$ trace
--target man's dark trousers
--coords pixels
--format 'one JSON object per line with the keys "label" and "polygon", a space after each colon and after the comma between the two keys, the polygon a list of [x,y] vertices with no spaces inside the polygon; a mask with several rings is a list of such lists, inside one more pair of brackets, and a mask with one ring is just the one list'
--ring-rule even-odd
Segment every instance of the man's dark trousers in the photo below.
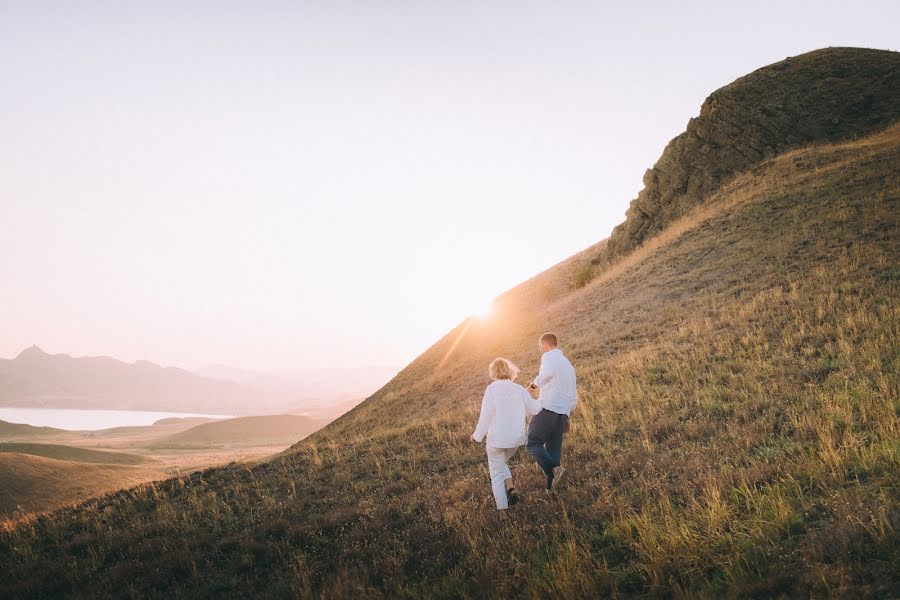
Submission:
{"label": "man's dark trousers", "polygon": [[553,477],[553,469],[561,464],[561,452],[563,437],[569,416],[544,409],[532,418],[529,428],[526,447],[529,454],[535,459],[547,476],[548,490],[551,486]]}

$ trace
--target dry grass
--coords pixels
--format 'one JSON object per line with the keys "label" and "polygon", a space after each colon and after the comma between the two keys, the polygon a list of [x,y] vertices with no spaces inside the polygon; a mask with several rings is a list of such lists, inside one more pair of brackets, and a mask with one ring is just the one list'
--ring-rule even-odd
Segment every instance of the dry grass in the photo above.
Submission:
{"label": "dry grass", "polygon": [[[598,270],[581,289],[563,285],[588,255],[508,294],[493,321],[466,323],[438,343],[371,399],[275,460],[250,468],[236,465],[122,491],[66,511],[1,526],[0,555],[6,595],[189,596],[388,597],[816,596],[887,597],[900,595],[900,435],[900,302],[900,126],[880,135],[841,146],[817,147],[785,155],[733,180],[707,204],[619,263]],[[557,501],[542,496],[540,477],[520,451],[513,470],[524,499],[504,525],[495,521],[483,451],[469,441],[490,357],[505,355],[534,371],[533,341],[541,330],[555,328],[579,370],[581,401],[563,452],[571,477]]]}
{"label": "dry grass", "polygon": [[53,509],[104,493],[165,477],[165,473],[150,468],[134,466],[127,464],[99,464],[93,455],[88,461],[68,460],[12,451],[2,451],[0,455],[0,480],[3,484],[0,490],[0,517],[21,516],[22,514]]}
{"label": "dry grass", "polygon": [[29,443],[0,443],[0,453],[11,452],[79,462],[107,464],[137,465],[146,462],[146,458],[135,454],[91,449],[57,444]]}

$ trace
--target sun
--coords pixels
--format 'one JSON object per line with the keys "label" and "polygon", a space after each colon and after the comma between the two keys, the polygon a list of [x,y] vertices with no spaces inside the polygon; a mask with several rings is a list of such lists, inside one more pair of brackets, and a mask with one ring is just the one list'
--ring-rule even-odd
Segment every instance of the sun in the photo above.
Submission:
{"label": "sun", "polygon": [[483,320],[491,317],[495,308],[493,299],[474,304],[471,311],[470,316],[474,318]]}

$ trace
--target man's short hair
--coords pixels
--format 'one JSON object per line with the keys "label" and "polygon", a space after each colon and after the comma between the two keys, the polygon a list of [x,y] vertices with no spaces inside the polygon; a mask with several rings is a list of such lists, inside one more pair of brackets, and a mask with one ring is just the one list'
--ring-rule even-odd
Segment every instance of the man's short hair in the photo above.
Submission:
{"label": "man's short hair", "polygon": [[558,339],[555,333],[549,332],[545,332],[547,333],[542,334],[539,340],[540,343],[546,343],[552,347],[556,348],[558,345]]}

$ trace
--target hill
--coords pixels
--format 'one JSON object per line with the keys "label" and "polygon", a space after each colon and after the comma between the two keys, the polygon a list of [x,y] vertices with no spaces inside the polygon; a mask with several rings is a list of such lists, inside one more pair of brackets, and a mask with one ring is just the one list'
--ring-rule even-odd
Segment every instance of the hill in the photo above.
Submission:
{"label": "hill", "polygon": [[699,116],[689,121],[686,131],[669,142],[658,162],[644,174],[645,187],[629,208],[626,221],[616,228],[610,238],[607,258],[616,258],[636,247],[694,206],[703,203],[725,180],[763,160],[792,149],[820,142],[831,143],[845,139],[861,137],[879,130],[896,119],[900,100],[900,75],[895,52],[846,48],[829,48],[812,52],[761,68],[710,95],[703,103]]}
{"label": "hill", "polygon": [[48,427],[37,427],[25,424],[13,423],[0,420],[0,439],[30,438],[35,437],[53,436],[65,434],[65,430]]}
{"label": "hill", "polygon": [[128,453],[99,450],[56,444],[28,443],[0,443],[0,453],[17,453],[78,462],[108,464],[135,465],[146,462],[145,458],[138,455]]}
{"label": "hill", "polygon": [[184,431],[150,442],[148,446],[154,448],[181,448],[240,447],[278,445],[287,446],[305,437],[324,426],[328,422],[295,415],[269,415],[229,419],[201,424]]}
{"label": "hill", "polygon": [[[73,431],[17,426],[7,428],[14,435],[4,435],[0,428],[0,455],[5,455],[8,469],[0,479],[0,486],[4,487],[4,507],[19,506],[15,516],[22,519],[29,510],[44,510],[68,503],[86,500],[100,493],[143,482],[239,461],[247,465],[275,455],[325,423],[293,415],[253,419],[234,419],[235,423],[221,428],[201,429],[186,436],[177,437],[193,427],[211,421],[203,418],[175,418],[159,420],[151,426],[123,427],[92,431]],[[99,478],[93,477],[93,471],[77,468],[82,463],[101,465],[121,465],[141,467],[141,472],[129,469],[115,470],[99,469]],[[71,464],[25,462],[19,466],[9,462],[21,455],[44,457]],[[78,485],[62,474],[69,471],[87,479]],[[27,486],[21,478],[33,478]],[[18,471],[9,470],[18,466]]]}
{"label": "hill", "polygon": [[17,512],[30,512],[50,510],[123,487],[166,477],[164,473],[149,469],[119,464],[94,464],[90,462],[63,460],[30,454],[2,451],[0,455],[0,480],[3,484],[0,488],[0,518],[13,515]]}
{"label": "hill", "polygon": [[[124,593],[146,596],[417,597],[796,596],[890,597],[900,595],[900,488],[897,484],[900,345],[900,128],[896,101],[879,117],[882,129],[855,140],[851,120],[837,143],[817,142],[742,166],[694,205],[659,218],[659,231],[618,256],[596,261],[588,250],[502,296],[491,320],[469,320],[448,334],[367,401],[279,457],[249,469],[236,465],[122,491],[44,518],[8,525],[0,532],[0,560],[7,596]],[[579,372],[580,401],[563,454],[571,476],[556,501],[541,494],[541,479],[521,453],[513,468],[523,499],[506,525],[495,523],[482,448],[469,441],[491,357],[505,355],[520,363],[526,377],[536,371],[535,339],[545,329],[556,329]],[[900,73],[900,54],[832,48],[768,67],[773,86],[788,87],[814,111],[822,89],[805,84],[832,76],[804,71],[839,61],[878,97],[892,93],[892,75],[873,79],[852,68],[861,62],[886,60]],[[837,95],[835,101],[853,103],[855,96]],[[739,97],[741,79],[728,92]],[[602,241],[592,251],[609,252]]]}

